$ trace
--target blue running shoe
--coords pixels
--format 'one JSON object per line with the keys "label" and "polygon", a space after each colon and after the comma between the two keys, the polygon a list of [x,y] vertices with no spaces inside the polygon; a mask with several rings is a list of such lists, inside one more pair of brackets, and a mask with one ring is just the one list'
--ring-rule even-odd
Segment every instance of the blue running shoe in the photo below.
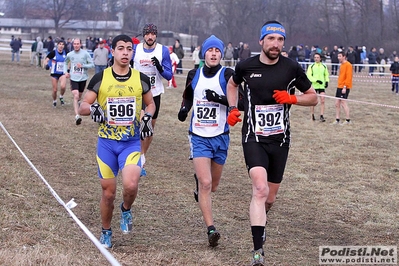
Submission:
{"label": "blue running shoe", "polygon": [[143,177],[147,176],[147,174],[145,168],[141,168],[141,172],[140,176],[145,176]]}
{"label": "blue running shoe", "polygon": [[112,241],[112,231],[110,230],[102,230],[102,232],[100,238],[100,243],[106,248],[111,248],[112,246],[111,239]]}
{"label": "blue running shoe", "polygon": [[[121,228],[123,234],[127,234],[131,232],[132,230],[132,215],[130,209],[129,211],[121,212],[120,228]],[[121,210],[122,208],[123,202],[122,204],[121,202]]]}

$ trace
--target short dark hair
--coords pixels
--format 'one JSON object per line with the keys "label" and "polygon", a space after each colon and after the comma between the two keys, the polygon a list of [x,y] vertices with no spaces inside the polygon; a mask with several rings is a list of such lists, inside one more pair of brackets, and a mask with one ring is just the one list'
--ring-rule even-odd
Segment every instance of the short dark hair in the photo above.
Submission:
{"label": "short dark hair", "polygon": [[118,41],[131,42],[132,44],[132,40],[130,36],[124,34],[120,34],[122,35],[119,35],[114,38],[113,37],[112,45],[112,49],[115,49],[116,46]]}
{"label": "short dark hair", "polygon": [[275,20],[271,20],[266,22],[265,22],[262,27],[266,25],[267,24],[276,24],[283,25],[281,23]]}
{"label": "short dark hair", "polygon": [[346,57],[346,55],[344,51],[339,52],[337,53],[340,54],[345,57]]}

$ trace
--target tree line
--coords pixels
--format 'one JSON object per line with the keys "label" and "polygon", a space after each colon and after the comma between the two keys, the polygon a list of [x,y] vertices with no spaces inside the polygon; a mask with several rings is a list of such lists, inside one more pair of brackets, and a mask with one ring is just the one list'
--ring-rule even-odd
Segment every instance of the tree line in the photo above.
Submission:
{"label": "tree line", "polygon": [[287,34],[286,49],[297,44],[325,46],[331,47],[335,45],[350,46],[383,47],[388,52],[399,49],[398,45],[399,27],[399,0],[250,0],[220,0],[216,1],[208,0],[75,0],[15,0],[13,1],[3,1],[0,11],[5,13],[4,17],[21,18],[49,18],[54,19],[58,35],[62,33],[62,21],[66,22],[71,19],[90,20],[118,20],[118,13],[123,14],[124,27],[122,32],[136,36],[141,33],[141,29],[145,23],[153,23],[157,25],[159,30],[198,35],[200,43],[211,34],[215,34],[226,43],[231,42],[236,46],[240,41],[249,43],[251,50],[255,51],[259,48],[258,41],[261,25],[268,20],[278,20],[285,26]]}

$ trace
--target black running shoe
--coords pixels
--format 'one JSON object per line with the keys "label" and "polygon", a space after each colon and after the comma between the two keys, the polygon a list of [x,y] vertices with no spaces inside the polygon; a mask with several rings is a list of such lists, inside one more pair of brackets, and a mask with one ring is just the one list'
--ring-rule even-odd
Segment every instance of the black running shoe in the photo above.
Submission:
{"label": "black running shoe", "polygon": [[216,230],[212,230],[208,232],[208,237],[209,245],[212,247],[216,247],[218,245],[218,241],[220,238],[220,233]]}

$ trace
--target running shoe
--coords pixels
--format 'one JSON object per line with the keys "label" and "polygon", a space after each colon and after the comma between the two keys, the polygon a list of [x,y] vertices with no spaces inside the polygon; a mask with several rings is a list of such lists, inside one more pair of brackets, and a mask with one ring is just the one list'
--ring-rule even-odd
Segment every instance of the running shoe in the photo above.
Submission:
{"label": "running shoe", "polygon": [[76,125],[80,125],[82,121],[81,117],[78,115],[76,115],[75,118]]}
{"label": "running shoe", "polygon": [[61,96],[59,99],[62,107],[63,105],[64,107],[65,102],[63,98]]}
{"label": "running shoe", "polygon": [[335,121],[331,124],[336,125],[341,123],[339,121]]}
{"label": "running shoe", "polygon": [[140,176],[145,176],[143,177],[147,176],[147,174],[145,168],[141,168],[141,171]]}
{"label": "running shoe", "polygon": [[263,249],[259,249],[255,251],[252,251],[252,259],[251,266],[264,266],[264,256],[262,255],[263,251]]}
{"label": "running shoe", "polygon": [[55,102],[53,102],[53,107],[56,108],[57,103]]}
{"label": "running shoe", "polygon": [[352,122],[350,121],[345,121],[341,124],[344,125],[352,124]]}
{"label": "running shoe", "polygon": [[[132,230],[132,215],[130,209],[129,211],[121,212],[120,228],[121,228],[123,234],[127,234],[131,232]],[[120,208],[121,206],[121,211],[123,203],[122,201]]]}
{"label": "running shoe", "polygon": [[216,230],[210,230],[208,233],[208,237],[209,245],[212,247],[216,247],[218,245],[218,241],[220,238],[220,233]]}
{"label": "running shoe", "polygon": [[198,179],[195,173],[194,176],[196,184],[196,189],[194,191],[194,198],[197,203],[198,201]]}
{"label": "running shoe", "polygon": [[100,243],[106,248],[111,248],[112,246],[111,239],[112,241],[112,231],[110,230],[102,230],[102,232],[100,238]]}
{"label": "running shoe", "polygon": [[321,115],[320,118],[320,122],[325,122],[326,121],[324,117],[324,116]]}

